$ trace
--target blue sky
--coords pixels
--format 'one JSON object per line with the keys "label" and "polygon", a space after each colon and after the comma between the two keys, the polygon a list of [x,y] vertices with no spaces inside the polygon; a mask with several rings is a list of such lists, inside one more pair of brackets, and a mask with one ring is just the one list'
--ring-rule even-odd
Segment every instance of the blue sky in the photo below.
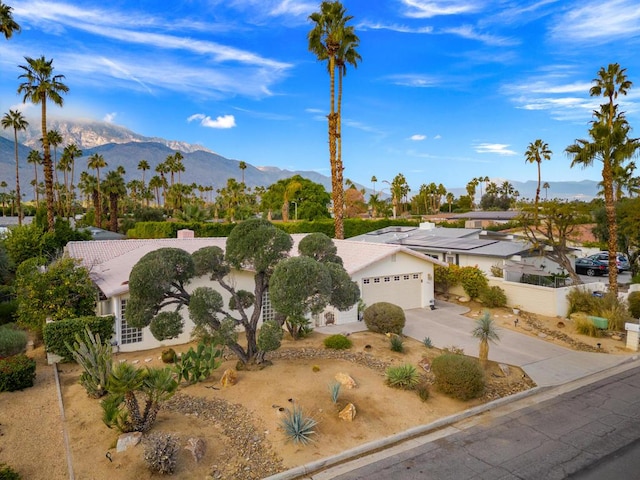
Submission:
{"label": "blue sky", "polygon": [[[403,172],[414,192],[424,183],[442,183],[448,188],[462,187],[476,175],[520,181],[536,179],[536,167],[523,161],[527,144],[541,137],[555,154],[542,168],[543,181],[600,179],[600,167],[570,169],[564,149],[577,138],[585,138],[592,111],[601,100],[588,97],[588,90],[600,67],[617,61],[636,85],[620,103],[640,137],[640,5],[637,0],[543,0],[530,2],[503,0],[344,0],[360,41],[361,65],[349,69],[344,81],[343,118],[343,157],[346,178],[368,186],[373,174],[381,182]],[[23,32],[0,44],[0,106],[2,113],[21,104],[16,92],[23,56],[53,58],[56,72],[65,75],[70,90],[63,108],[51,107],[50,115],[111,121],[145,135],[198,143],[224,156],[256,165],[329,173],[326,117],[329,107],[329,79],[326,68],[307,51],[308,15],[319,9],[319,1],[265,0],[100,1],[7,0]],[[34,106],[20,106],[27,115],[37,115]]]}

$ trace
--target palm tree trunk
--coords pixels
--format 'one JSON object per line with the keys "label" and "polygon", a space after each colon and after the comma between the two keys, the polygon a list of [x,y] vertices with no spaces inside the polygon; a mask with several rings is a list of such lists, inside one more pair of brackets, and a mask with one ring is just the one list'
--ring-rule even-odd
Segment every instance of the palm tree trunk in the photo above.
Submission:
{"label": "palm tree trunk", "polygon": [[618,292],[617,275],[618,277],[617,262],[617,253],[618,249],[617,242],[617,223],[614,198],[613,197],[613,176],[611,159],[608,154],[604,159],[602,172],[603,178],[606,217],[609,229],[608,245],[609,255],[609,291],[617,297]]}
{"label": "palm tree trunk", "polygon": [[100,186],[99,168],[97,168],[97,189],[98,195],[97,202],[96,221],[96,225],[98,228],[102,228],[102,196]]}
{"label": "palm tree trunk", "polygon": [[489,340],[483,339],[480,341],[479,350],[479,361],[484,370],[485,369],[486,369],[488,361],[489,346],[488,341]]}
{"label": "palm tree trunk", "polygon": [[328,116],[329,149],[332,183],[332,194],[334,215],[335,235],[336,239],[344,239],[344,230],[343,219],[344,213],[343,196],[343,177],[342,166],[338,164],[337,155],[338,115],[335,110],[335,56],[330,54],[329,66],[330,74],[330,113]]}
{"label": "palm tree trunk", "polygon": [[46,204],[47,212],[48,231],[53,232],[55,227],[55,211],[53,185],[53,176],[51,155],[49,142],[47,137],[46,120],[46,96],[42,95],[41,98],[41,125],[42,133],[43,155],[43,165],[44,175]]}
{"label": "palm tree trunk", "polygon": [[19,160],[18,151],[17,134],[17,130],[18,129],[14,128],[14,146],[15,150],[16,172],[16,197],[17,201],[18,221],[19,226],[23,225],[22,224],[22,219],[21,198],[19,176]]}

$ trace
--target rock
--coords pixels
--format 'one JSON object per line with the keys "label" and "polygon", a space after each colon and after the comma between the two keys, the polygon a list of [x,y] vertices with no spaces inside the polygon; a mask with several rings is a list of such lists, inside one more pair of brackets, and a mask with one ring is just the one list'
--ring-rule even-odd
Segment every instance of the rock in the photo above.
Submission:
{"label": "rock", "polygon": [[538,332],[538,337],[541,338],[546,338],[548,335],[544,333],[540,332],[539,334]]}
{"label": "rock", "polygon": [[418,365],[422,368],[427,372],[430,372],[430,363],[428,358],[424,357],[419,361]]}
{"label": "rock", "polygon": [[466,303],[470,302],[470,298],[465,296],[461,296],[463,297],[459,297],[458,300],[461,303]]}
{"label": "rock", "polygon": [[237,382],[237,374],[236,370],[232,369],[229,369],[225,370],[220,381],[221,385],[224,387],[235,385]]}
{"label": "rock", "polygon": [[340,411],[338,415],[340,419],[347,421],[353,421],[356,415],[356,408],[354,404],[350,403],[348,403],[346,407],[342,410]]}
{"label": "rock", "polygon": [[622,340],[622,337],[618,335],[612,335],[611,338],[613,340]]}
{"label": "rock", "polygon": [[345,373],[339,373],[335,375],[335,380],[339,382],[342,386],[348,389],[352,389],[357,387],[357,385],[354,379],[349,375]]}
{"label": "rock", "polygon": [[116,450],[118,453],[126,450],[131,447],[135,446],[139,444],[143,436],[142,432],[129,432],[131,433],[126,433],[119,436],[117,442]]}
{"label": "rock", "polygon": [[205,441],[201,438],[192,437],[187,440],[187,446],[184,446],[186,450],[190,451],[196,463],[198,463],[202,459],[205,454],[206,450],[206,445]]}
{"label": "rock", "polygon": [[499,367],[506,378],[507,377],[510,375],[510,369],[508,365],[500,363],[499,366]]}
{"label": "rock", "polygon": [[531,326],[525,325],[522,328],[526,331],[531,331],[533,330]]}

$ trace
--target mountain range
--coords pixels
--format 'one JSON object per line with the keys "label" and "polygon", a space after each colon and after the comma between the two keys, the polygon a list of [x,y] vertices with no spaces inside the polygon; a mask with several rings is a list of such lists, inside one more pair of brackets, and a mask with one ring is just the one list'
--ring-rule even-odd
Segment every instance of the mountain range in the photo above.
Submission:
{"label": "mountain range", "polygon": [[[75,143],[83,152],[83,156],[76,160],[76,185],[81,170],[86,167],[88,157],[95,153],[102,155],[107,163],[104,173],[121,165],[126,171],[125,180],[140,179],[142,172],[136,168],[140,160],[146,160],[152,168],[146,174],[147,181],[155,172],[155,167],[177,151],[182,153],[186,171],[181,174],[181,182],[189,184],[194,183],[205,186],[213,186],[215,190],[225,186],[228,178],[234,178],[240,181],[244,172],[244,182],[248,187],[268,186],[280,180],[298,174],[322,185],[330,192],[331,178],[313,171],[293,171],[267,166],[254,166],[245,160],[246,168],[243,173],[239,167],[240,161],[226,158],[202,146],[154,137],[147,137],[111,123],[85,120],[77,121],[52,120],[48,128],[58,130],[64,140],[55,152],[52,148],[52,155],[59,157],[65,144]],[[39,122],[32,122],[26,131],[19,132],[18,141],[21,187],[28,200],[33,194],[30,183],[34,176],[34,168],[25,161],[31,149],[41,149],[41,133],[38,129]],[[588,200],[597,196],[598,184],[594,181],[585,180],[580,182],[562,181],[548,181],[550,186],[547,192],[542,191],[541,197]],[[13,135],[11,130],[0,131],[0,181],[7,181],[9,191],[15,187],[15,161]],[[520,194],[520,198],[534,198],[537,182],[532,180],[524,182],[509,181]],[[448,188],[456,197],[467,193],[464,188]],[[490,179],[500,185],[505,179]],[[371,192],[367,185],[367,193]],[[364,187],[356,184],[359,189]]]}

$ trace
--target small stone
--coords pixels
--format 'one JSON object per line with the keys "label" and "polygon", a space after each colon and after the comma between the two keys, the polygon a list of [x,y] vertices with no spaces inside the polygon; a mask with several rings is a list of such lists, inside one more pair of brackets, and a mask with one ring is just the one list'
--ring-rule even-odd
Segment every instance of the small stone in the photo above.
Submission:
{"label": "small stone", "polygon": [[224,387],[235,385],[237,382],[237,374],[236,370],[232,369],[229,369],[225,370],[220,381],[221,385]]}
{"label": "small stone", "polygon": [[337,381],[344,387],[348,389],[352,389],[357,387],[357,385],[355,381],[349,374],[340,372],[342,373],[340,373],[336,374],[335,379]]}
{"label": "small stone", "polygon": [[351,422],[355,419],[356,415],[356,408],[354,404],[350,403],[348,403],[346,407],[342,410],[340,411],[338,415],[340,419]]}
{"label": "small stone", "polygon": [[614,340],[622,340],[622,337],[618,335],[615,335],[615,334],[611,336],[611,339]]}
{"label": "small stone", "polygon": [[142,432],[129,432],[131,433],[126,433],[119,436],[117,441],[116,450],[119,453],[124,451],[131,447],[135,446],[139,444],[143,436]]}
{"label": "small stone", "polygon": [[532,331],[532,327],[528,325],[524,325],[522,328],[526,331]]}
{"label": "small stone", "polygon": [[499,366],[499,367],[506,378],[507,377],[510,375],[510,369],[508,365],[500,363]]}
{"label": "small stone", "polygon": [[200,461],[205,454],[206,450],[206,445],[205,441],[201,438],[192,437],[187,440],[187,446],[184,446],[186,450],[190,451],[196,463]]}
{"label": "small stone", "polygon": [[135,359],[137,360],[132,360],[131,363],[134,364],[138,364],[139,362],[139,360]]}
{"label": "small stone", "polygon": [[145,361],[147,363],[151,362],[153,359],[151,358],[145,358],[144,362]]}
{"label": "small stone", "polygon": [[461,303],[466,303],[470,302],[470,298],[465,296],[461,296],[463,297],[459,297],[458,300]]}
{"label": "small stone", "polygon": [[541,338],[546,338],[547,336],[547,334],[540,332],[539,334],[538,332],[538,337]]}

